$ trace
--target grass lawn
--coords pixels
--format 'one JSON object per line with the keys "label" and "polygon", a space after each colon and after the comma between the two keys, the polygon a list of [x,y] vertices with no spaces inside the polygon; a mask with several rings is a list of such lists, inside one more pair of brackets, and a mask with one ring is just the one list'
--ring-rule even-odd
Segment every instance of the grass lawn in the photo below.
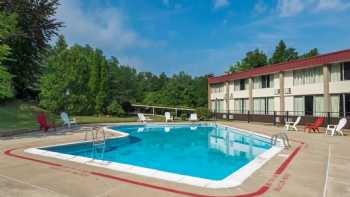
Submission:
{"label": "grass lawn", "polygon": [[36,117],[38,113],[43,111],[48,114],[49,121],[50,120],[55,120],[56,124],[61,123],[59,116],[51,114],[40,108],[36,105],[32,103],[25,102],[19,101],[13,101],[13,102],[0,105],[0,131],[16,130],[27,129],[33,129],[38,128],[38,124],[36,121]]}
{"label": "grass lawn", "polygon": [[[34,129],[38,128],[38,124],[36,121],[36,117],[38,113],[44,111],[48,116],[49,120],[54,120],[57,127],[62,126],[62,122],[59,116],[48,112],[43,109],[39,107],[34,103],[25,102],[19,101],[13,101],[13,102],[0,105],[0,131],[18,130],[27,129]],[[71,118],[76,117],[78,124],[101,123],[110,123],[133,122],[137,122],[137,116],[118,117],[96,116],[72,116]],[[164,118],[160,116],[149,116],[155,121],[164,121]]]}

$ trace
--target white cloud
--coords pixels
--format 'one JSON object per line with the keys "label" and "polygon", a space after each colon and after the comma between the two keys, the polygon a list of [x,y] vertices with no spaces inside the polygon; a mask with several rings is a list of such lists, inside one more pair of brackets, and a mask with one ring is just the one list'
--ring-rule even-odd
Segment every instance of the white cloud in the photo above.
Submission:
{"label": "white cloud", "polygon": [[140,66],[144,65],[144,64],[143,60],[137,57],[131,56],[130,56],[124,55],[126,56],[122,56],[118,57],[119,62],[123,65],[136,66],[140,67]]}
{"label": "white cloud", "polygon": [[67,38],[67,40],[75,43],[88,44],[105,50],[106,49],[110,51],[119,51],[130,48],[147,47],[151,45],[151,42],[142,38],[134,31],[126,25],[125,18],[120,10],[116,8],[97,8],[82,10],[82,0],[63,0],[57,12],[57,18],[65,23],[65,27],[62,32]]}
{"label": "white cloud", "polygon": [[280,16],[284,17],[293,16],[298,14],[304,10],[305,6],[305,1],[301,0],[278,0],[277,9],[279,13]]}
{"label": "white cloud", "polygon": [[217,9],[225,7],[229,5],[229,0],[213,0],[215,10],[216,9]]}
{"label": "white cloud", "polygon": [[256,16],[264,13],[268,10],[268,7],[263,0],[258,0],[256,4],[255,4],[253,9],[252,14]]}
{"label": "white cloud", "polygon": [[314,12],[327,11],[342,11],[350,8],[350,2],[345,2],[349,0],[278,0],[277,9],[278,12],[280,16],[285,17],[295,16],[304,11]]}
{"label": "white cloud", "polygon": [[342,0],[319,0],[318,5],[316,8],[316,10],[320,11],[327,10],[344,10],[350,8],[350,3],[348,2],[346,3]]}

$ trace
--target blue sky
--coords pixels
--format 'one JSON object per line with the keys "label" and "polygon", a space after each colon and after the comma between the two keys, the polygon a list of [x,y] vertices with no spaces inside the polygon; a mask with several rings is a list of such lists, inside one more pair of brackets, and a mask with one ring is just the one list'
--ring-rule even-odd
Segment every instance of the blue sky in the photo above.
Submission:
{"label": "blue sky", "polygon": [[288,46],[296,48],[301,53],[311,48],[318,48],[323,53],[350,48],[350,0],[345,0],[62,0],[57,15],[58,19],[64,22],[66,26],[61,31],[66,37],[70,45],[74,43],[87,44],[102,49],[107,56],[115,56],[123,63],[134,67],[141,71],[150,71],[156,73],[164,72],[171,74],[183,71],[195,75],[201,75],[210,73],[221,74],[228,69],[229,65],[241,59],[247,51],[257,48],[264,50],[270,56],[277,42],[282,39],[286,42]]}

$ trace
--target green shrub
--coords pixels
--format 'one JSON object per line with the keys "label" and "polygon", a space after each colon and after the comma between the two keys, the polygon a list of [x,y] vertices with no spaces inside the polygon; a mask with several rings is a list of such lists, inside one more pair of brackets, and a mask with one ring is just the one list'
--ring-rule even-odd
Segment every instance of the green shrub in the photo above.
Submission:
{"label": "green shrub", "polygon": [[202,120],[209,120],[211,118],[212,114],[208,109],[209,108],[204,107],[200,107],[196,109],[196,113],[197,113],[199,119]]}
{"label": "green shrub", "polygon": [[122,107],[118,102],[114,100],[114,102],[113,100],[109,106],[108,105],[107,111],[109,115],[114,115],[119,116],[125,113],[124,112],[124,111]]}
{"label": "green shrub", "polygon": [[180,115],[181,120],[187,120],[188,119],[188,115],[184,113]]}

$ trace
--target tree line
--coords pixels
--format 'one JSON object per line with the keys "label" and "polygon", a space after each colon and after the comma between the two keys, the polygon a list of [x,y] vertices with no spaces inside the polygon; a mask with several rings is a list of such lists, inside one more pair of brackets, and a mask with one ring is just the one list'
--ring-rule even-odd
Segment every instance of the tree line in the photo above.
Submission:
{"label": "tree line", "polygon": [[268,57],[262,50],[256,49],[252,51],[247,52],[245,56],[242,60],[238,61],[234,64],[230,66],[228,72],[234,72],[247,70],[272,64],[276,64],[290,61],[294,60],[307,58],[315,56],[319,54],[318,49],[314,48],[308,51],[307,53],[299,55],[295,48],[287,47],[287,46],[283,40],[280,40],[275,49],[271,57],[269,59]]}
{"label": "tree line", "polygon": [[[68,46],[63,35],[58,35],[59,29],[65,25],[54,18],[59,4],[59,0],[39,0],[35,1],[21,0],[2,0],[0,6],[0,102],[12,99],[35,99],[43,107],[53,112],[58,112],[66,110],[73,114],[91,114],[122,113],[124,108],[132,103],[171,106],[198,107],[207,105],[207,76],[194,77],[183,72],[169,76],[164,73],[157,75],[150,72],[139,72],[130,66],[120,64],[116,57],[106,57],[102,50],[94,48],[88,45],[84,46],[78,45]],[[58,36],[56,44],[50,45],[51,41]]]}
{"label": "tree line", "polygon": [[121,108],[117,104],[125,105],[127,103],[139,103],[153,105],[175,106],[198,107],[207,105],[207,76],[193,77],[183,72],[181,72],[170,77],[163,73],[156,75],[150,72],[138,72],[133,68],[119,63],[118,59],[114,57],[108,58],[104,56],[101,50],[90,47],[89,45],[83,46],[76,44],[69,48],[62,34],[60,35],[58,41],[52,48],[45,64],[45,74],[40,78],[39,82],[40,92],[39,96],[41,105],[52,111],[61,111],[65,109],[74,114],[92,114],[96,113],[100,114],[113,113]]}

